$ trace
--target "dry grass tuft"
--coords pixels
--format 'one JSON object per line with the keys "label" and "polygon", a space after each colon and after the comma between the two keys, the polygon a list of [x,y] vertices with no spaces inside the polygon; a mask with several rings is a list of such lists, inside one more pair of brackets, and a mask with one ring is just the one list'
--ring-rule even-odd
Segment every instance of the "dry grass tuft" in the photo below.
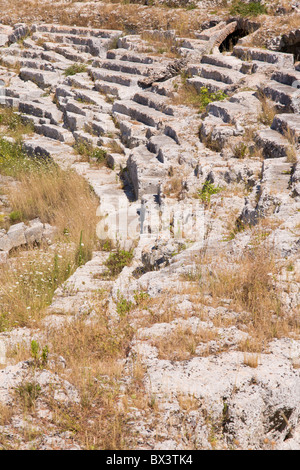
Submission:
{"label": "dry grass tuft", "polygon": [[11,406],[5,405],[1,403],[0,404],[0,426],[4,426],[9,424],[12,416],[13,416],[13,410]]}
{"label": "dry grass tuft", "polygon": [[186,395],[179,393],[177,395],[177,399],[181,410],[187,411],[188,412],[198,410],[200,405],[199,403],[199,399],[198,399],[193,395]]}
{"label": "dry grass tuft", "polygon": [[44,309],[50,304],[56,288],[72,274],[78,265],[77,260],[77,246],[61,244],[54,251],[46,248],[44,250],[32,249],[25,252],[18,253],[10,260],[10,264],[2,267],[0,275],[0,332],[13,327],[37,327],[39,322],[44,316]]}
{"label": "dry grass tuft", "polygon": [[69,242],[79,243],[80,235],[82,231],[82,241],[86,254],[90,253],[95,244],[96,238],[96,232],[95,228],[97,223],[96,211],[98,206],[98,201],[85,180],[72,170],[61,170],[55,164],[35,171],[20,175],[17,187],[12,189],[9,195],[13,211],[18,211],[22,216],[22,220],[31,220],[38,217],[44,223],[48,223],[57,227],[61,237]]}
{"label": "dry grass tuft", "polygon": [[106,2],[75,2],[76,6],[72,2],[64,3],[47,0],[41,2],[37,0],[14,0],[14,4],[10,4],[5,0],[0,0],[0,9],[6,13],[4,19],[6,23],[14,24],[21,21],[29,24],[41,22],[65,24],[63,25],[89,26],[97,28],[102,28],[122,30],[128,34],[137,33],[148,29],[175,30],[179,36],[188,37],[200,29],[203,21],[207,19],[207,10],[203,11],[193,10],[189,11],[181,8],[169,8],[162,6],[148,6],[147,8],[143,5],[136,3],[130,3],[125,0]]}
{"label": "dry grass tuft", "polygon": [[19,141],[22,137],[24,135],[32,134],[34,130],[33,126],[29,123],[25,123],[20,115],[16,114],[16,112],[11,108],[0,106],[0,133],[6,136],[10,136]]}
{"label": "dry grass tuft", "polygon": [[132,362],[132,369],[129,383],[125,386],[121,379],[124,375],[124,360],[128,353],[128,349],[134,333],[127,316],[120,317],[113,325],[99,295],[94,301],[94,309],[95,313],[92,323],[87,323],[83,319],[69,323],[61,330],[52,330],[48,332],[47,342],[50,353],[65,358],[67,367],[64,371],[64,377],[75,386],[79,392],[81,399],[80,404],[74,404],[67,407],[59,405],[54,400],[48,399],[54,416],[53,421],[56,426],[63,431],[71,431],[78,442],[86,449],[124,449],[128,448],[129,433],[126,415],[130,406],[136,406],[140,403],[145,411],[149,401],[144,392],[142,383],[145,371],[138,358]]}
{"label": "dry grass tuft", "polygon": [[249,354],[245,353],[244,356],[244,364],[252,368],[257,368],[259,364],[259,355],[257,354]]}
{"label": "dry grass tuft", "polygon": [[19,182],[10,189],[9,197],[14,214],[19,214],[21,220],[26,221],[38,218],[44,223],[48,223],[57,228],[56,243],[49,247],[46,243],[42,243],[39,248],[28,246],[26,250],[20,249],[12,252],[12,257],[9,264],[2,268],[0,276],[0,331],[16,326],[37,326],[37,322],[43,317],[45,307],[50,305],[55,289],[73,273],[78,266],[83,264],[91,258],[91,254],[97,243],[96,230],[98,201],[85,180],[71,170],[63,171],[53,164],[27,165],[28,160],[24,159],[25,164],[19,168],[17,174]]}
{"label": "dry grass tuft", "polygon": [[187,82],[187,76],[182,75],[180,84],[174,84],[176,93],[174,95],[171,99],[172,103],[176,105],[183,105],[192,107],[198,110],[199,114],[200,113],[204,112],[208,104],[215,101],[221,101],[226,99],[227,95],[221,91],[214,92],[210,92],[207,88],[203,87],[199,91],[192,85]]}
{"label": "dry grass tuft", "polygon": [[286,159],[288,163],[289,163],[293,164],[297,162],[297,156],[296,143],[297,139],[296,139],[294,134],[292,133],[290,129],[286,129],[284,133],[285,138],[288,140],[289,144],[289,146],[286,153],[287,153]]}
{"label": "dry grass tuft", "polygon": [[215,330],[200,328],[194,331],[189,327],[184,327],[179,325],[166,337],[160,338],[156,340],[152,340],[152,344],[158,349],[159,359],[177,360],[180,361],[185,360],[196,355],[196,348],[201,343],[206,343],[217,338],[217,334]]}
{"label": "dry grass tuft", "polygon": [[262,110],[258,117],[259,122],[267,126],[271,126],[272,123],[274,118],[277,113],[276,107],[267,99],[265,95],[261,94],[259,96],[261,102]]}
{"label": "dry grass tuft", "polygon": [[288,318],[282,304],[276,282],[276,277],[280,269],[276,264],[272,251],[264,246],[256,246],[242,255],[234,265],[222,264],[212,268],[206,275],[201,287],[202,295],[209,295],[216,306],[224,299],[231,299],[231,308],[240,313],[239,323],[245,325],[248,332],[253,339],[241,346],[241,350],[252,351],[261,351],[269,341],[276,337],[280,337],[296,331],[298,325]]}

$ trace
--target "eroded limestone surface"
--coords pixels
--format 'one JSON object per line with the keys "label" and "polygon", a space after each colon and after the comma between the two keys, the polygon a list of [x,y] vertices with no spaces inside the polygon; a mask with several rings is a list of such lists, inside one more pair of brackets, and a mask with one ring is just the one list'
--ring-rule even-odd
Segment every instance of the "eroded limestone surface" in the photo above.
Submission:
{"label": "eroded limestone surface", "polygon": [[[49,157],[63,168],[72,167],[88,181],[99,199],[99,230],[126,249],[134,248],[133,262],[115,279],[103,279],[108,252],[95,252],[91,261],[79,268],[56,292],[41,331],[19,331],[0,334],[3,368],[0,375],[0,403],[11,403],[11,390],[25,380],[30,368],[26,361],[11,366],[4,354],[9,344],[47,336],[48,328],[63,328],[66,323],[82,318],[93,324],[93,301],[95,293],[103,292],[113,322],[118,321],[118,303],[122,297],[134,304],[137,291],[152,299],[162,299],[153,316],[136,303],[132,323],[135,327],[135,334],[124,362],[124,383],[130,383],[133,360],[138,356],[145,369],[143,380],[146,392],[155,401],[155,414],[131,406],[129,432],[138,436],[135,445],[138,449],[253,448],[299,449],[300,386],[299,365],[300,343],[298,335],[273,338],[261,353],[249,355],[258,363],[253,364],[239,345],[250,337],[231,299],[224,298],[218,307],[209,297],[200,299],[200,293],[191,288],[201,264],[203,279],[215,271],[216,265],[234,266],[237,257],[255,245],[258,236],[265,247],[272,246],[278,262],[294,268],[283,271],[273,284],[290,316],[299,316],[300,184],[299,122],[300,94],[295,82],[300,82],[300,72],[294,67],[294,55],[236,44],[232,52],[221,53],[217,47],[235,30],[237,23],[224,21],[199,33],[196,39],[173,37],[175,54],[167,56],[151,50],[151,45],[139,35],[124,35],[121,31],[49,24],[0,26],[0,77],[5,83],[4,105],[12,108],[34,127],[34,133],[24,138],[23,146],[30,154]],[[0,234],[0,260],[6,263],[9,250],[16,246],[40,242],[47,227],[36,219],[28,227],[21,223]],[[200,327],[205,339],[198,339],[192,354],[177,358],[163,356],[158,345],[179,329],[195,334]],[[56,399],[77,404],[79,398],[72,386],[48,371],[39,371],[35,381],[42,387],[53,384]],[[73,144],[86,142],[106,150],[108,167],[94,168],[90,163],[78,161]],[[197,92],[222,93],[222,99],[211,100],[201,112],[179,98],[183,82]],[[53,436],[50,431],[38,448],[80,448],[68,433]],[[190,206],[189,218],[200,209],[202,220],[197,229],[185,234],[186,215],[178,215]],[[170,224],[163,226],[158,214],[170,210]],[[141,206],[145,208],[144,234],[140,234]],[[38,410],[45,419],[50,419],[41,399]],[[75,62],[83,66],[78,73],[67,74]],[[152,31],[147,35],[164,40],[169,35]],[[172,303],[172,318],[159,320],[170,307]],[[266,106],[273,109],[272,120],[265,118]],[[19,422],[15,422],[12,440],[18,437]],[[117,224],[126,214],[125,231]],[[262,235],[254,229],[265,223]],[[156,220],[149,220],[148,214],[157,214]],[[207,196],[206,188],[216,189]],[[127,229],[130,224],[133,228],[129,237]],[[218,327],[213,321],[222,318]],[[149,319],[148,326],[140,322]]]}

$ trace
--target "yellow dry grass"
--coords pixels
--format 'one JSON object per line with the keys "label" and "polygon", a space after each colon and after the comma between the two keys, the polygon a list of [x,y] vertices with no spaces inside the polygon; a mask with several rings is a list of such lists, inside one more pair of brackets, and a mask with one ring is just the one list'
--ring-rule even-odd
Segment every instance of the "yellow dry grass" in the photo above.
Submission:
{"label": "yellow dry grass", "polygon": [[[94,298],[93,305],[95,313],[92,324],[87,323],[83,319],[66,324],[63,330],[55,329],[50,330],[47,335],[47,343],[50,353],[56,356],[62,356],[66,359],[67,368],[63,372],[66,379],[74,385],[79,392],[81,400],[80,404],[74,405],[68,407],[58,406],[56,402],[49,397],[49,405],[53,413],[53,423],[63,431],[72,431],[77,441],[86,449],[126,449],[130,445],[126,414],[130,406],[141,406],[145,411],[150,402],[143,390],[142,380],[145,373],[142,363],[137,358],[133,359],[128,385],[124,386],[124,360],[127,355],[130,342],[134,332],[129,323],[129,318],[124,316],[112,324],[108,312],[103,304],[100,296]],[[57,371],[61,373],[58,365]]]}
{"label": "yellow dry grass", "polygon": [[38,218],[44,223],[48,223],[57,228],[55,245],[49,246],[45,241],[39,247],[29,246],[16,250],[11,253],[10,263],[1,269],[0,278],[0,330],[17,326],[36,326],[38,321],[43,317],[45,307],[51,303],[55,289],[71,275],[78,266],[85,263],[90,257],[97,244],[96,230],[98,201],[85,180],[74,172],[70,170],[64,171],[53,165],[40,166],[29,171],[21,172],[17,184],[12,186],[9,192],[9,197],[13,211],[20,215],[21,219],[26,221]]}
{"label": "yellow dry grass", "polygon": [[92,5],[83,1],[74,5],[73,2],[68,4],[59,2],[52,2],[48,0],[41,1],[37,0],[15,0],[12,4],[4,0],[0,0],[0,5],[1,11],[5,12],[4,17],[5,22],[12,24],[22,21],[30,24],[39,22],[56,23],[68,25],[85,26],[121,30],[127,33],[138,32],[149,29],[175,29],[179,36],[190,36],[195,31],[199,30],[203,21],[207,19],[207,12],[203,10],[187,10],[179,8],[173,9],[173,8],[150,6],[145,9],[144,5],[128,3],[128,1],[96,2]]}
{"label": "yellow dry grass", "polygon": [[58,167],[54,165],[50,165],[35,171],[20,175],[18,183],[16,187],[11,189],[9,197],[13,211],[19,211],[23,220],[31,220],[38,217],[44,223],[48,223],[58,228],[59,236],[68,241],[78,243],[82,231],[82,241],[85,251],[90,253],[96,241],[96,232],[95,228],[97,223],[96,211],[98,206],[98,199],[92,192],[87,182],[74,171],[70,170],[62,170]]}
{"label": "yellow dry grass", "polygon": [[206,343],[217,338],[216,330],[212,329],[197,328],[194,332],[191,327],[187,327],[179,325],[166,336],[150,341],[158,350],[158,354],[160,359],[176,360],[180,361],[185,360],[195,355],[197,346],[201,343]]}

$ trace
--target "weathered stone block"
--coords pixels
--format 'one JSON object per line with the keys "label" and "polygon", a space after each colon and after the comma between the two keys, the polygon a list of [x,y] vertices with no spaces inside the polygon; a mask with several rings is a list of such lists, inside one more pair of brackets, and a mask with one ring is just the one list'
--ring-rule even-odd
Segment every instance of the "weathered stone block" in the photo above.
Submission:
{"label": "weathered stone block", "polygon": [[10,227],[9,232],[8,230],[7,235],[11,243],[12,247],[18,247],[26,244],[26,240],[25,235],[26,225],[23,223],[19,223]]}

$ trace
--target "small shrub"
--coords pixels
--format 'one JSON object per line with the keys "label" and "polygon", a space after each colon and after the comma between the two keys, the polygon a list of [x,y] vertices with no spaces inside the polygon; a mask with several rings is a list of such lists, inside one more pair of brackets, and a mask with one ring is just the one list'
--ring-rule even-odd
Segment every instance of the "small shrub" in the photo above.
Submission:
{"label": "small shrub", "polygon": [[227,98],[226,94],[220,90],[216,92],[209,92],[208,88],[202,87],[200,91],[199,97],[200,99],[200,108],[204,110],[207,106],[210,103],[216,101],[221,101]]}
{"label": "small shrub", "polygon": [[[211,274],[209,274],[202,285],[202,288],[205,294],[210,294],[215,301],[226,298],[232,299],[231,307],[237,311],[243,313],[240,319],[247,327],[248,331],[255,340],[257,346],[256,351],[260,351],[265,342],[286,333],[288,326],[284,316],[284,308],[279,295],[276,289],[276,279],[278,268],[275,263],[272,251],[265,245],[260,246],[254,239],[253,242],[254,248],[248,250],[241,255],[237,260],[235,266],[224,266],[216,265]],[[252,344],[250,352],[254,350]]]}
{"label": "small shrub", "polygon": [[201,190],[198,191],[198,196],[203,203],[207,206],[209,206],[211,201],[211,196],[220,192],[223,189],[219,186],[215,186],[212,182],[206,181],[203,186]]}
{"label": "small shrub", "polygon": [[118,302],[117,305],[117,311],[120,316],[123,316],[131,310],[132,306],[133,305],[131,301],[129,301],[122,296]]}
{"label": "small shrub", "polygon": [[249,152],[249,148],[248,147],[245,143],[241,142],[233,147],[233,154],[235,158],[243,159],[248,156]]}
{"label": "small shrub", "polygon": [[252,368],[257,368],[259,364],[259,355],[257,354],[249,354],[245,353],[244,356],[244,365],[246,365]]}
{"label": "small shrub", "polygon": [[32,124],[28,123],[24,123],[22,116],[16,113],[12,108],[0,107],[0,125],[7,127],[7,134],[8,134],[17,138],[21,137],[24,134],[29,134],[33,132],[34,128]]}
{"label": "small shrub", "polygon": [[22,220],[22,213],[20,211],[16,210],[17,211],[12,211],[9,215],[10,220],[12,223],[19,222]]}
{"label": "small shrub", "polygon": [[138,306],[144,306],[144,304],[146,304],[150,297],[150,295],[146,292],[142,291],[140,292],[135,292],[134,296],[135,304]]}
{"label": "small shrub", "polygon": [[107,268],[107,273],[106,271],[105,275],[110,277],[114,277],[120,274],[124,267],[129,265],[132,261],[133,255],[132,251],[128,251],[122,250],[118,248],[116,252],[110,254],[108,259],[105,264]]}
{"label": "small shrub", "polygon": [[36,367],[43,367],[47,364],[49,351],[47,346],[43,347],[41,353],[40,350],[40,346],[38,342],[34,340],[32,340],[31,345],[31,355],[34,361],[35,368]]}
{"label": "small shrub", "polygon": [[19,211],[25,220],[31,220],[38,217],[43,222],[57,227],[59,235],[64,233],[67,227],[69,239],[78,245],[81,232],[83,230],[83,242],[85,248],[91,247],[91,241],[96,239],[96,232],[95,228],[97,223],[96,211],[98,206],[98,201],[96,197],[92,192],[87,182],[74,171],[70,170],[62,170],[58,167],[49,165],[20,175],[18,187],[12,189],[9,195],[13,211]]}
{"label": "small shrub", "polygon": [[252,1],[248,3],[246,3],[242,0],[234,0],[234,1],[231,7],[230,12],[231,15],[239,15],[244,17],[249,16],[256,16],[266,14],[268,13],[266,6],[261,4],[260,2]]}
{"label": "small shrub", "polygon": [[108,145],[108,146],[112,153],[115,153],[124,154],[124,150],[120,144],[115,140],[112,140]]}
{"label": "small shrub", "polygon": [[87,69],[85,64],[77,63],[75,63],[67,68],[64,73],[66,77],[67,76],[72,76],[76,74],[86,72]]}
{"label": "small shrub", "polygon": [[[217,338],[218,334],[216,330],[198,328],[195,332],[189,327],[179,325],[169,333],[168,336],[161,338],[152,340],[152,344],[157,347],[160,360],[161,359],[165,359],[179,361],[185,360],[196,355],[196,347],[201,344],[203,345]],[[207,355],[209,349],[205,347],[201,355]]]}
{"label": "small shrub", "polygon": [[199,93],[195,87],[191,85],[186,82],[186,77],[182,77],[182,84],[173,100],[175,104],[182,104],[194,107],[198,109],[199,113],[204,112],[208,104],[215,101],[221,101],[227,98],[227,96],[224,92],[220,91],[214,92],[210,92],[206,87],[202,87]]}
{"label": "small shrub", "polygon": [[25,151],[24,151],[20,142],[12,143],[4,139],[0,138],[0,173],[6,176],[11,176],[17,178],[26,173],[31,173],[36,171],[48,164],[44,159],[33,158],[29,157]]}
{"label": "small shrub", "polygon": [[99,240],[99,245],[102,251],[109,252],[110,252],[114,249],[114,245],[112,240],[111,239],[108,239],[104,240]]}
{"label": "small shrub", "polygon": [[[18,257],[14,258],[14,269],[9,269],[8,265],[3,267],[0,274],[0,331],[4,331],[13,327],[36,326],[36,322],[43,317],[45,308],[50,305],[55,291],[59,285],[63,283],[75,270],[77,266],[74,257],[74,249],[65,248],[59,251],[55,254],[33,249],[26,252],[26,257]],[[34,357],[35,348],[32,351]]]}
{"label": "small shrub", "polygon": [[17,395],[21,400],[22,404],[25,409],[31,409],[35,406],[36,400],[40,394],[41,392],[41,388],[39,384],[35,382],[26,382],[26,383],[20,385],[20,386],[16,387],[15,391]]}
{"label": "small shrub", "polygon": [[91,159],[96,160],[98,164],[99,163],[105,162],[107,157],[107,152],[106,150],[99,147],[94,149],[91,155]]}
{"label": "small shrub", "polygon": [[111,50],[119,48],[118,47],[118,43],[120,36],[115,36],[117,37],[113,37],[108,43],[107,46],[107,50]]}
{"label": "small shrub", "polygon": [[262,110],[258,117],[259,122],[267,126],[271,126],[272,123],[277,112],[275,106],[268,101],[264,95],[263,94],[260,98],[260,99],[262,106]]}
{"label": "small shrub", "polygon": [[91,143],[84,141],[78,141],[74,146],[75,151],[80,155],[82,156],[82,160],[85,161],[95,161],[98,163],[102,163],[106,161],[107,156],[107,152],[106,150],[99,147],[94,147]]}

